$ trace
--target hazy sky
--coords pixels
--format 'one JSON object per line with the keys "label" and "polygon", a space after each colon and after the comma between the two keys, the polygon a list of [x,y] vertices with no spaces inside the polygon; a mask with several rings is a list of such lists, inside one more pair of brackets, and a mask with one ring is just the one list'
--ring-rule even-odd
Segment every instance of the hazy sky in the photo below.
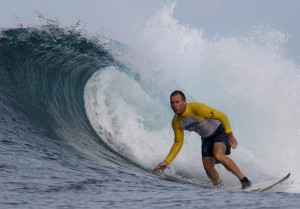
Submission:
{"label": "hazy sky", "polygon": [[[15,26],[19,21],[25,25],[31,25],[40,24],[38,17],[38,12],[51,20],[58,20],[63,25],[70,25],[79,20],[86,24],[87,29],[92,32],[99,31],[104,28],[115,37],[123,41],[129,40],[132,33],[140,29],[151,15],[155,14],[158,9],[169,1],[163,0],[53,0],[49,1],[41,0],[0,0],[0,27],[8,27]],[[300,58],[300,29],[298,21],[300,16],[300,1],[296,0],[177,0],[174,16],[181,24],[189,24],[193,27],[198,28],[203,30],[205,35],[212,37],[217,34],[223,36],[236,36],[247,33],[251,27],[264,24],[282,31],[290,36],[287,46],[289,51],[298,59]]]}

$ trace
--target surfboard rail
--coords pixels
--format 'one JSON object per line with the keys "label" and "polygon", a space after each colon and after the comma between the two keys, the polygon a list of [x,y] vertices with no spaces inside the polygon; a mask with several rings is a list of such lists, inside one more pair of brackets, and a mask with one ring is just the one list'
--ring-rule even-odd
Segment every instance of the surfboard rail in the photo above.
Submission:
{"label": "surfboard rail", "polygon": [[290,173],[288,173],[288,174],[284,176],[281,178],[271,181],[255,184],[254,184],[250,187],[242,191],[260,192],[266,191],[272,188],[277,185],[286,180],[290,177]]}

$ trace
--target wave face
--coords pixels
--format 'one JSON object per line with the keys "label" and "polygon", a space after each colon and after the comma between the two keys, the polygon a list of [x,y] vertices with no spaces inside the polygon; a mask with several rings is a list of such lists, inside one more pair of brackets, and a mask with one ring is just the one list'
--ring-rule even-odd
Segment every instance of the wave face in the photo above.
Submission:
{"label": "wave face", "polygon": [[94,131],[90,124],[85,112],[84,101],[84,87],[87,81],[95,71],[100,70],[108,66],[112,66],[114,62],[113,58],[103,46],[87,39],[74,30],[62,29],[52,25],[39,28],[24,28],[3,30],[1,34],[0,50],[1,88],[1,100],[18,113],[26,116],[31,123],[38,124],[39,129],[43,131],[52,138],[67,141],[72,144],[77,144],[81,146],[84,144],[88,145],[100,138]]}

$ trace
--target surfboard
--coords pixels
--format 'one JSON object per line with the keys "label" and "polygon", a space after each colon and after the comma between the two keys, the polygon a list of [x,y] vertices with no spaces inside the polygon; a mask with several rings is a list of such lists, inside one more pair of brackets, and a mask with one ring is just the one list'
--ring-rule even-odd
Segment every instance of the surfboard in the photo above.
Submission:
{"label": "surfboard", "polygon": [[278,179],[266,182],[265,182],[254,184],[248,188],[244,189],[243,191],[257,192],[261,192],[266,191],[272,188],[277,185],[286,180],[290,177],[290,173],[288,173],[288,174]]}
{"label": "surfboard", "polygon": [[[272,188],[286,180],[290,177],[290,173],[288,173],[288,174],[280,178],[273,180],[270,181],[253,184],[250,187],[243,190],[241,191],[252,192],[263,192],[268,190]],[[203,185],[190,181],[186,179],[180,179],[161,173],[160,174],[154,173],[160,177],[160,179],[173,182],[178,183],[188,184],[202,187],[203,188],[211,188],[218,189],[218,187],[212,187],[207,185]],[[237,187],[233,188],[229,188],[227,189],[232,190],[232,189],[235,191],[241,190],[241,187]],[[221,187],[221,188],[226,189],[226,188]]]}

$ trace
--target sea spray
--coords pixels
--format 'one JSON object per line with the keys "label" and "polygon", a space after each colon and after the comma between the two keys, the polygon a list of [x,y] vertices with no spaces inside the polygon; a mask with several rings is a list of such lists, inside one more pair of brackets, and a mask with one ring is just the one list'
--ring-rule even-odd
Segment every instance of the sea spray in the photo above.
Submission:
{"label": "sea spray", "polygon": [[[131,56],[131,61],[125,53],[123,57],[134,71],[139,73],[140,85],[148,92],[163,92],[166,98],[165,104],[168,100],[168,94],[175,88],[181,89],[189,96],[189,100],[201,101],[222,111],[228,115],[235,134],[239,142],[239,148],[233,152],[232,157],[246,174],[255,181],[262,181],[292,171],[291,181],[295,181],[290,191],[297,191],[299,187],[298,177],[300,172],[295,159],[299,158],[299,152],[294,148],[299,146],[299,129],[297,125],[299,121],[299,110],[298,106],[300,102],[299,87],[299,67],[290,59],[286,56],[284,47],[287,40],[285,34],[278,30],[263,26],[254,28],[247,36],[239,37],[217,37],[213,39],[207,38],[202,30],[195,29],[188,25],[183,25],[172,17],[175,4],[169,4],[158,11],[156,15],[151,17],[135,46],[135,56]],[[205,175],[201,165],[200,146],[200,140],[199,136],[187,133],[184,147],[174,162],[175,171],[186,172],[191,176]],[[165,158],[173,141],[173,135],[170,131],[166,134],[158,135],[161,141],[154,140],[152,145],[147,148],[137,147],[145,154],[153,151],[152,158],[143,158],[142,154],[134,160],[140,161],[142,165],[149,167],[149,160],[154,164]],[[235,181],[227,171],[220,167],[221,174],[230,181]],[[148,137],[136,137],[144,143],[149,143]],[[160,113],[171,120],[170,111]],[[170,124],[165,123],[163,129],[171,128]],[[135,142],[126,146],[137,148]],[[153,115],[154,109],[148,113]],[[147,82],[153,84],[146,86]],[[156,146],[155,151],[151,146]],[[158,142],[162,148],[156,145]],[[143,120],[148,120],[147,116]]]}

